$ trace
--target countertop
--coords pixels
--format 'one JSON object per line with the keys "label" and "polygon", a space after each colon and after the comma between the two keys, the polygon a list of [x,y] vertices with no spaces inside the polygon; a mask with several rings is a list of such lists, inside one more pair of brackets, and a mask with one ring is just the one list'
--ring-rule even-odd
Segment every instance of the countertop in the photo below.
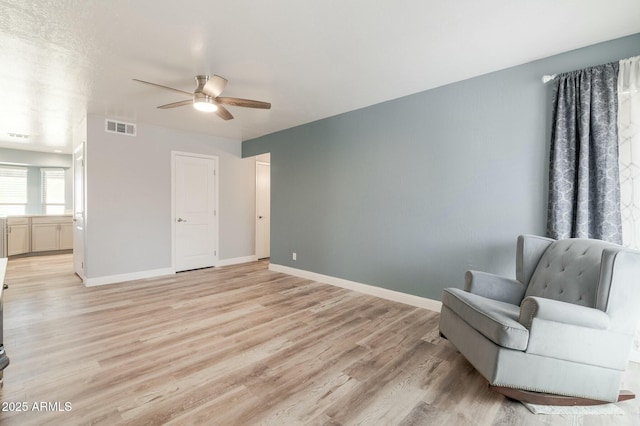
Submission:
{"label": "countertop", "polygon": [[11,218],[18,217],[16,218],[41,217],[73,217],[72,213],[64,213],[62,214],[35,214],[13,215],[0,215],[0,218]]}

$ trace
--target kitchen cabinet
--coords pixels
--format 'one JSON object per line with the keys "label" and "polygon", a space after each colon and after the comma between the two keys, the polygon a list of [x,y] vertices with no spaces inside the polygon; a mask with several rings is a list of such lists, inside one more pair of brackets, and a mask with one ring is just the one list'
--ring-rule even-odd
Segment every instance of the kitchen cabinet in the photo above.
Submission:
{"label": "kitchen cabinet", "polygon": [[41,217],[31,217],[31,251],[36,252],[72,249],[73,243],[73,235],[72,220],[70,216],[41,216]]}
{"label": "kitchen cabinet", "polygon": [[11,256],[30,252],[30,217],[7,217],[7,255]]}
{"label": "kitchen cabinet", "polygon": [[61,232],[60,236],[61,240],[61,245],[60,249],[64,250],[68,250],[73,248],[73,225],[70,218],[68,223],[60,224],[61,228],[60,232]]}

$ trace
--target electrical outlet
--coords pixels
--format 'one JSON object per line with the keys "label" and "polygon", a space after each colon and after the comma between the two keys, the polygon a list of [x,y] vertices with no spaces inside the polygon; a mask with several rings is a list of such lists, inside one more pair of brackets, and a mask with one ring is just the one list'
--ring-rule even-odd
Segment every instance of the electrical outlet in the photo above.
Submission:
{"label": "electrical outlet", "polygon": [[297,260],[297,254],[298,253],[294,252],[292,254],[292,260],[295,260],[293,261]]}

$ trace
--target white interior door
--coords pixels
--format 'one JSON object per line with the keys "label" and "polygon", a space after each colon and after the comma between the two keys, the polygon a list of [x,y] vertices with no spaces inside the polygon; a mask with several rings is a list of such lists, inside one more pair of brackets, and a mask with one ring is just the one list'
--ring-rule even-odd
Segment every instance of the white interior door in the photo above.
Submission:
{"label": "white interior door", "polygon": [[173,221],[174,237],[174,263],[176,272],[206,267],[215,266],[218,257],[217,250],[218,241],[217,222],[217,158],[187,154],[173,153],[173,185],[174,215]]}
{"label": "white interior door", "polygon": [[84,216],[85,182],[85,176],[84,143],[82,143],[74,150],[74,157],[73,174],[74,178],[73,193],[73,254],[74,272],[79,276],[84,279],[84,238],[85,220]]}
{"label": "white interior door", "polygon": [[256,255],[258,259],[266,258],[270,257],[270,163],[256,162],[256,251]]}

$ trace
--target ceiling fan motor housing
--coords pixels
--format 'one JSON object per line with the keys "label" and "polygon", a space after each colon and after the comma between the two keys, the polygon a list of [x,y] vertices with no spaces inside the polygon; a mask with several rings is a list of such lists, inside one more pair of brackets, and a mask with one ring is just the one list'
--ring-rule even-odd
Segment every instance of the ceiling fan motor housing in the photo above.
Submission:
{"label": "ceiling fan motor housing", "polygon": [[195,79],[197,84],[197,88],[195,90],[196,93],[201,92],[209,79],[209,76],[205,75],[199,75],[195,77]]}
{"label": "ceiling fan motor housing", "polygon": [[202,92],[195,91],[193,95],[193,101],[196,102],[203,102],[212,103],[214,102],[214,98],[205,94]]}

